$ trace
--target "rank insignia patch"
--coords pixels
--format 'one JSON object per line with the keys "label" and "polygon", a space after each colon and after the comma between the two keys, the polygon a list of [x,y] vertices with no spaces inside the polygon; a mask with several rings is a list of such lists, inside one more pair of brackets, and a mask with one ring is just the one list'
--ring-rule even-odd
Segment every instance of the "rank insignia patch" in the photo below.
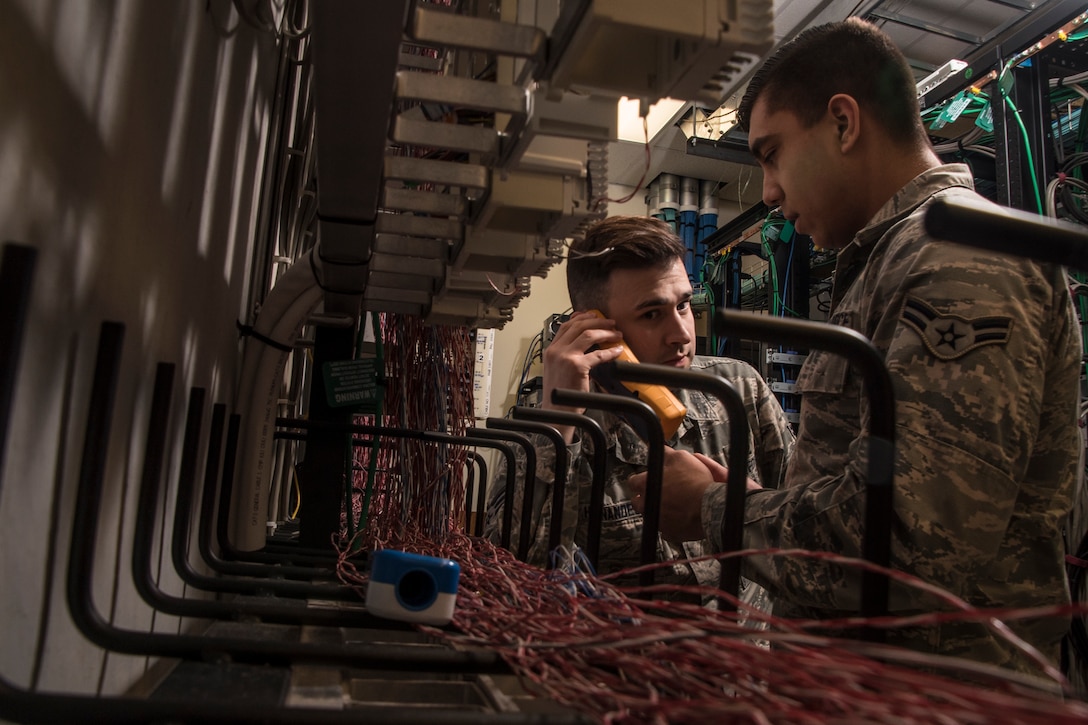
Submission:
{"label": "rank insignia patch", "polygon": [[936,357],[943,360],[954,360],[975,349],[988,344],[1005,344],[1009,339],[1012,327],[1012,319],[1001,317],[984,317],[969,319],[956,315],[942,314],[927,303],[914,297],[908,297],[901,314],[902,321],[917,332],[928,350]]}

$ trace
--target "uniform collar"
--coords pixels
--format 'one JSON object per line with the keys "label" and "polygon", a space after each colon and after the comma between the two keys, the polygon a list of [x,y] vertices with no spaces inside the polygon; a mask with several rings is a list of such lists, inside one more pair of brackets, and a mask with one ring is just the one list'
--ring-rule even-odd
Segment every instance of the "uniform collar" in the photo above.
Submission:
{"label": "uniform collar", "polygon": [[884,235],[891,226],[911,214],[925,201],[939,191],[956,186],[973,189],[973,180],[968,166],[960,163],[937,166],[922,172],[903,187],[881,207],[870,221],[840,253],[840,262],[844,256],[851,257],[863,249],[868,255],[868,248]]}

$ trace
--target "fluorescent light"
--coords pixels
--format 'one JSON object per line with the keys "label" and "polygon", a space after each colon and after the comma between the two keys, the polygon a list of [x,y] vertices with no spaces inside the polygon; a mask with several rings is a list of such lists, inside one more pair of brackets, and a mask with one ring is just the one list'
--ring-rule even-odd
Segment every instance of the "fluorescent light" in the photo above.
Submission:
{"label": "fluorescent light", "polygon": [[951,59],[944,64],[925,78],[917,83],[917,93],[919,97],[923,96],[954,75],[960,72],[968,65],[965,61],[956,59]]}
{"label": "fluorescent light", "polygon": [[668,98],[664,98],[651,106],[646,117],[647,131],[643,131],[643,122],[640,112],[641,102],[637,99],[630,99],[621,96],[617,106],[618,120],[618,139],[641,144],[646,142],[647,138],[651,140],[672,120],[675,115],[686,102]]}
{"label": "fluorescent light", "polygon": [[725,105],[715,109],[705,109],[695,106],[676,124],[688,139],[699,138],[715,141],[719,139],[736,124],[736,110]]}

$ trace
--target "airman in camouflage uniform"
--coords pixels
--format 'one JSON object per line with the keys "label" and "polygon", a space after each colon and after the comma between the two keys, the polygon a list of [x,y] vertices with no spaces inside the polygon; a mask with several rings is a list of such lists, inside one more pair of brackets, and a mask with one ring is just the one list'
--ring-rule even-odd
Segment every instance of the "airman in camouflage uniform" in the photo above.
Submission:
{"label": "airman in camouflage uniform", "polygon": [[[1079,338],[1062,270],[927,239],[922,227],[925,206],[931,199],[970,196],[971,176],[966,166],[950,165],[927,171],[890,201],[839,256],[831,321],[862,332],[883,353],[894,382],[897,409],[893,565],[934,583],[978,607],[1026,607],[1067,602],[1060,526],[1070,506],[1077,461],[1077,401]],[[745,507],[745,548],[795,547],[859,555],[867,460],[862,433],[869,410],[857,372],[841,357],[818,351],[811,354],[797,379],[803,398],[800,438],[786,477],[791,488],[750,494]],[[798,558],[757,556],[746,573],[782,593],[776,614],[805,617],[846,615],[858,611],[857,577]],[[939,628],[892,631],[890,641],[904,641],[918,648],[1004,664],[1018,659],[982,625],[947,625]],[[1010,625],[1056,660],[1058,643],[1069,624],[1061,618],[1044,618]],[[900,613],[933,610],[938,603],[915,589],[893,588],[892,609]],[[720,532],[725,486],[709,491],[703,510],[706,532]]]}
{"label": "airman in camouflage uniform", "polygon": [[[648,447],[628,422],[611,413],[589,409],[586,414],[599,423],[607,436],[609,468],[605,491],[598,568],[602,575],[639,565],[643,517],[635,511],[623,483],[630,474],[646,470]],[[695,356],[690,369],[716,375],[731,381],[744,401],[749,429],[749,477],[767,487],[776,489],[782,481],[794,436],[781,408],[765,381],[753,367],[744,362],[727,358]],[[688,410],[670,446],[679,450],[701,453],[724,464],[728,454],[729,424],[722,402],[699,391],[677,390],[675,394]],[[573,542],[585,549],[592,480],[593,438],[576,436],[568,448],[568,469],[561,544],[569,548]],[[659,536],[657,551],[658,561],[676,561],[673,566],[656,570],[655,582],[718,587],[719,569],[717,561],[688,562],[709,552],[703,541],[671,542]],[[528,561],[540,565],[546,564],[551,505],[551,486],[555,479],[555,445],[541,436],[533,436],[537,457],[535,525]],[[765,611],[769,609],[764,590],[742,579],[740,599]],[[493,494],[488,511],[488,534],[498,541],[503,488]],[[516,502],[522,501],[525,460],[519,450]],[[615,579],[620,586],[638,583],[634,574]],[[520,509],[516,507],[512,541],[517,542]]]}
{"label": "airman in camouflage uniform", "polygon": [[[600,390],[590,378],[591,369],[618,356],[621,340],[640,362],[701,370],[722,376],[736,385],[745,402],[750,430],[748,450],[750,476],[768,486],[776,487],[782,479],[793,436],[785,416],[766,383],[752,367],[734,359],[694,357],[695,323],[691,307],[692,287],[683,264],[685,247],[669,226],[660,220],[641,217],[610,217],[592,227],[583,239],[572,245],[567,266],[568,289],[575,312],[557,331],[544,353],[544,408],[560,408],[551,402],[552,389]],[[646,470],[648,448],[632,427],[617,416],[602,411],[587,411],[606,432],[610,470],[607,482],[598,568],[603,575],[639,564],[643,523],[622,483],[633,472]],[[727,459],[728,426],[723,404],[697,391],[674,391],[688,410],[670,444],[683,451],[698,452],[723,464]],[[578,437],[574,428],[558,426],[569,451],[569,466],[560,543],[585,547],[592,478],[593,440]],[[685,559],[705,553],[701,534],[691,539],[658,540],[658,561],[676,561],[655,574],[655,582],[717,587],[720,572],[716,562],[691,563]],[[555,445],[540,436],[534,442],[538,462],[533,511],[532,546],[528,560],[541,565],[547,563],[552,484],[555,479]],[[494,491],[488,513],[490,535],[497,539],[502,491]],[[745,585],[741,599],[766,608],[762,588]],[[515,496],[514,527],[520,520],[521,490]],[[519,488],[524,480],[524,460],[520,460]],[[636,583],[636,576],[617,583]],[[604,317],[588,313],[597,309]],[[519,541],[515,530],[510,541]]]}
{"label": "airman in camouflage uniform", "polygon": [[[830,320],[866,335],[884,356],[896,397],[892,566],[935,584],[979,608],[1056,605],[1068,602],[1061,527],[1071,502],[1080,445],[1077,424],[1080,339],[1065,276],[1062,269],[931,239],[922,228],[926,205],[939,198],[979,200],[966,165],[940,165],[920,124],[912,74],[888,39],[872,25],[855,19],[808,30],[778,52],[753,80],[738,112],[764,173],[764,201],[777,206],[820,246],[839,249]],[[809,356],[798,379],[803,401],[798,437],[782,490],[749,492],[745,505],[744,546],[798,548],[860,556],[870,409],[858,375],[844,359],[818,350]],[[858,571],[799,558],[766,556],[747,560],[744,573],[769,588],[777,614],[829,619],[858,612]],[[715,536],[724,512],[724,486],[709,482],[697,463],[676,455],[666,461],[662,530],[690,535],[704,530]],[[1038,674],[1039,668],[983,624],[958,624],[890,631],[889,641],[925,651],[970,658]],[[1068,623],[1060,617],[1009,621],[1009,628],[1054,661]],[[932,596],[893,582],[890,605],[894,614],[911,614],[944,609]],[[700,525],[691,526],[691,497],[701,493]]]}

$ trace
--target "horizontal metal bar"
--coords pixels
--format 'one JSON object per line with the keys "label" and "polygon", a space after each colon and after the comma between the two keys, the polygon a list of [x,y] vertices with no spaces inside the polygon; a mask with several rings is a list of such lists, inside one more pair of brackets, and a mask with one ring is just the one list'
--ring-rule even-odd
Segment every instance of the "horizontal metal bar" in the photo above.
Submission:
{"label": "horizontal metal bar", "polygon": [[90,696],[64,693],[46,693],[22,689],[0,677],[0,717],[11,722],[42,724],[62,722],[72,725],[109,722],[115,725],[143,725],[150,722],[199,722],[208,725],[294,725],[301,722],[310,725],[351,725],[370,722],[404,725],[424,722],[433,725],[587,725],[593,721],[581,713],[485,712],[476,709],[428,707],[417,712],[393,709],[386,704],[353,703],[346,710],[330,710],[319,707],[296,707],[254,702],[249,698],[237,698],[230,701],[173,697],[149,699]]}
{"label": "horizontal metal bar", "polygon": [[478,189],[488,189],[489,176],[487,167],[479,165],[396,156],[386,156],[384,164],[385,179],[407,180]]}
{"label": "horizontal metal bar", "polygon": [[1038,3],[1027,0],[989,0],[990,2],[1007,7],[1023,11],[1026,13],[1034,10]]}
{"label": "horizontal metal bar", "polygon": [[[397,255],[376,255],[372,262],[372,269],[376,271],[410,273],[416,276],[426,276],[434,278],[444,277],[447,264],[443,260]],[[373,285],[373,278],[367,288]]]}
{"label": "horizontal metal bar", "polygon": [[532,57],[541,54],[545,46],[545,35],[541,29],[535,27],[460,15],[445,11],[427,9],[417,5],[409,27],[409,35],[413,40],[445,46],[487,51],[502,55],[521,57]]}
{"label": "horizontal metal bar", "polygon": [[400,115],[395,119],[391,133],[393,141],[400,143],[440,148],[471,153],[492,154],[496,152],[498,147],[498,133],[492,128],[434,121],[424,121],[412,120]]}
{"label": "horizontal metal bar", "polygon": [[404,211],[408,211],[460,218],[465,216],[468,204],[465,198],[456,194],[413,190],[391,187],[387,185],[383,190],[382,199],[382,208]]}
{"label": "horizontal metal bar", "polygon": [[376,219],[376,229],[378,233],[382,233],[431,238],[459,240],[463,237],[463,224],[457,220],[438,217],[417,216],[409,214],[379,214]]}
{"label": "horizontal metal bar", "polygon": [[438,72],[442,70],[445,60],[440,54],[435,56],[415,53],[407,53],[402,49],[399,55],[398,65],[407,68],[414,68],[427,71]]}
{"label": "horizontal metal bar", "polygon": [[410,303],[396,302],[380,299],[367,299],[364,295],[363,308],[368,311],[372,311],[401,314],[406,315],[423,315],[427,308],[427,305]]}
{"label": "horizontal metal bar", "polygon": [[369,284],[376,288],[396,288],[426,291],[433,293],[435,289],[435,283],[436,277],[432,277],[396,272],[371,272]]}
{"label": "horizontal metal bar", "polygon": [[430,302],[432,294],[428,291],[423,291],[407,289],[389,288],[380,288],[370,284],[364,296],[367,301],[375,301],[379,300],[393,302],[410,303],[414,305],[424,305]]}
{"label": "horizontal metal bar", "polygon": [[448,260],[450,245],[447,240],[400,236],[388,234],[377,235],[374,251],[383,254]]}
{"label": "horizontal metal bar", "polygon": [[453,76],[409,71],[397,71],[396,76],[395,95],[398,100],[416,100],[443,103],[456,107],[523,115],[528,113],[529,95],[526,89],[516,86]]}
{"label": "horizontal metal bar", "polygon": [[1080,271],[1088,271],[1088,236],[1083,227],[1067,221],[1042,217],[1020,210],[961,200],[942,199],[934,202],[926,212],[924,222],[926,231],[936,238],[987,250],[1029,258],[1038,261],[1064,265]]}
{"label": "horizontal metal bar", "polygon": [[352,328],[355,324],[355,320],[351,315],[341,314],[332,314],[312,313],[306,319],[307,324],[324,327],[339,328]]}
{"label": "horizontal metal bar", "polygon": [[870,20],[874,18],[884,20],[908,27],[914,28],[974,45],[980,44],[984,40],[979,36],[932,23],[898,13],[890,12],[871,11],[867,14]]}

